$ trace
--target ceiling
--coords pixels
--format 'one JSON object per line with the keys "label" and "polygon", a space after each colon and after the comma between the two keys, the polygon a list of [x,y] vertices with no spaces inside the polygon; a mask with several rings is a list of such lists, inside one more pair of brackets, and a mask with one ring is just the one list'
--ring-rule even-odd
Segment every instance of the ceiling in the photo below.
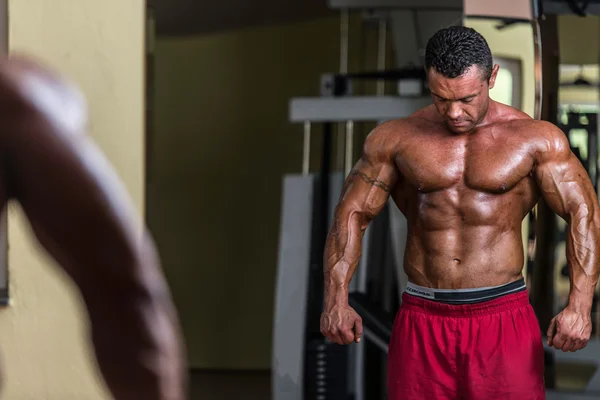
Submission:
{"label": "ceiling", "polygon": [[154,11],[157,35],[166,36],[175,36],[203,34],[252,26],[285,23],[306,19],[337,14],[327,7],[327,0],[218,0],[214,1],[188,0],[147,0],[149,5]]}
{"label": "ceiling", "polygon": [[[156,26],[156,34],[163,36],[179,36],[203,34],[255,26],[285,23],[312,18],[337,15],[337,11],[327,7],[329,2],[350,4],[371,4],[374,0],[212,0],[147,0],[148,4],[154,11]],[[463,0],[378,0],[374,3],[385,4],[411,4],[411,7],[423,7],[438,6],[442,4],[449,4],[461,6]],[[542,0],[544,10],[549,13],[568,14],[573,14],[573,10],[568,5],[567,0]],[[587,10],[588,14],[596,15],[600,14],[600,0],[589,0]]]}

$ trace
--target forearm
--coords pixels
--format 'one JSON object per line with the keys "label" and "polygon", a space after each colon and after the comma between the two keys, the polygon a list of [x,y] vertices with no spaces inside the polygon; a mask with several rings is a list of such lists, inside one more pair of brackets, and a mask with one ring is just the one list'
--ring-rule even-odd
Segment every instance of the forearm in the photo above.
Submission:
{"label": "forearm", "polygon": [[326,311],[335,305],[348,305],[348,297],[349,283],[352,278],[356,265],[349,265],[343,262],[338,262],[331,265],[325,265],[325,288],[324,307]]}
{"label": "forearm", "polygon": [[[162,279],[151,275],[160,273],[154,260],[147,257],[143,261],[136,260],[137,265],[121,265],[125,270],[141,272],[119,276],[101,276],[104,272],[99,272],[94,282],[80,284],[90,320],[91,337],[99,367],[107,385],[116,400],[133,400],[137,399],[160,400],[186,400],[186,372],[178,322],[167,288]],[[111,285],[109,289],[101,283],[107,278]]]}
{"label": "forearm", "polygon": [[348,293],[349,285],[361,257],[363,235],[369,224],[387,204],[391,190],[395,185],[399,178],[398,170],[389,151],[386,136],[370,135],[365,144],[364,154],[350,173],[345,182],[340,197],[340,201],[335,211],[334,220],[326,242],[324,260],[325,297],[324,301],[325,311],[329,310],[336,305],[344,306],[348,304]]}
{"label": "forearm", "polygon": [[328,236],[324,260],[325,297],[324,302],[325,310],[329,309],[335,305],[347,305],[349,285],[359,262],[362,248],[362,242],[363,232],[358,215],[345,218],[337,218]]}
{"label": "forearm", "polygon": [[597,218],[580,209],[577,215],[572,216],[569,225],[569,232],[567,236],[567,259],[569,267],[570,284],[569,303],[569,307],[585,313],[590,313],[592,306],[595,288],[598,281],[600,262],[599,264],[600,250],[600,230]]}

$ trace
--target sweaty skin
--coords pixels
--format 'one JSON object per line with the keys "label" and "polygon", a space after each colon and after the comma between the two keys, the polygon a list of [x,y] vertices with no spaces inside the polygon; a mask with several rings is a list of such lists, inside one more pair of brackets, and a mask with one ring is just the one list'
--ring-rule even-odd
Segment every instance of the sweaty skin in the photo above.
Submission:
{"label": "sweaty skin", "polygon": [[408,118],[380,124],[367,138],[362,156],[346,180],[327,241],[325,255],[325,302],[321,322],[321,332],[335,343],[344,344],[359,340],[362,333],[362,321],[348,303],[348,286],[360,259],[362,236],[369,223],[384,207],[390,196],[407,219],[408,229],[404,267],[410,281],[421,286],[448,289],[473,288],[501,285],[521,278],[524,259],[521,232],[522,221],[542,196],[554,212],[568,222],[567,250],[571,287],[568,306],[552,320],[548,335],[550,344],[564,351],[575,351],[585,346],[591,334],[591,305],[599,271],[600,236],[597,198],[587,173],[570,148],[565,134],[550,123],[533,120],[522,112],[491,100],[488,93],[494,84],[499,66],[495,66],[489,82],[483,78],[477,65],[461,77],[450,79],[429,70],[428,77],[434,103]]}
{"label": "sweaty skin", "polygon": [[90,335],[100,370],[114,398],[118,400],[182,400],[187,398],[183,350],[178,321],[153,243],[148,233],[141,230],[126,192],[113,170],[86,134],[88,121],[84,99],[76,90],[53,73],[24,58],[0,61],[0,106],[3,130],[0,134],[0,198],[3,207],[12,199],[20,204],[38,240],[77,285],[89,315]]}

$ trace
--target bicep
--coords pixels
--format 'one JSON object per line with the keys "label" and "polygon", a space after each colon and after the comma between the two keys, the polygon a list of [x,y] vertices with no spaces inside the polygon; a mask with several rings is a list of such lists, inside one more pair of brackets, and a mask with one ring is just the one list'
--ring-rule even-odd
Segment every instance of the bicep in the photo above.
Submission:
{"label": "bicep", "polygon": [[366,219],[366,222],[373,218],[383,209],[400,178],[400,174],[393,163],[370,158],[364,154],[351,171],[345,181],[340,200],[340,204],[339,208],[348,212],[354,212],[358,213]]}
{"label": "bicep", "polygon": [[331,249],[336,254],[345,254],[348,260],[357,260],[360,256],[360,246],[362,234],[373,219],[381,212],[388,200],[391,192],[397,181],[397,176],[390,167],[380,163],[374,163],[363,156],[348,175],[343,187],[339,202],[336,208],[334,218],[329,237]]}

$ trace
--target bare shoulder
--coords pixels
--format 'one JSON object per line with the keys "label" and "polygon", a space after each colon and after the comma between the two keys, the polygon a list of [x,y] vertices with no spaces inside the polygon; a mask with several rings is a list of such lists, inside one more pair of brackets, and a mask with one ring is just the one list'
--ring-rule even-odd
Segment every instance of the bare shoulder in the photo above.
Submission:
{"label": "bare shoulder", "polygon": [[528,120],[520,121],[515,124],[524,135],[528,135],[538,151],[562,151],[569,148],[569,142],[567,137],[563,131],[553,123],[547,121],[530,119],[532,120]]}
{"label": "bare shoulder", "polygon": [[364,148],[364,153],[369,156],[382,159],[392,159],[401,151],[403,144],[407,143],[407,138],[410,133],[419,130],[420,117],[409,117],[407,118],[392,120],[381,123],[370,132],[365,141]]}
{"label": "bare shoulder", "polygon": [[536,148],[540,147],[559,146],[563,146],[566,140],[567,145],[566,137],[560,129],[555,125],[547,121],[539,120],[534,119],[527,114],[517,109],[500,103],[496,103],[498,115],[498,123],[503,126],[508,133],[512,134],[516,134],[528,143],[534,144]]}
{"label": "bare shoulder", "polygon": [[24,113],[28,118],[35,117],[41,117],[58,131],[63,132],[82,132],[87,120],[87,107],[85,99],[77,86],[62,75],[30,57],[20,55],[0,60],[0,102],[4,111],[0,115],[4,124],[9,124],[14,120],[19,120]]}
{"label": "bare shoulder", "polygon": [[521,120],[516,120],[511,122],[511,127],[528,146],[537,163],[552,159],[562,159],[571,155],[571,150],[569,140],[563,131],[555,125],[547,121],[530,119],[525,119]]}
{"label": "bare shoulder", "polygon": [[545,121],[536,121],[536,156],[537,163],[540,163],[551,160],[559,161],[570,159],[573,155],[568,137],[562,130],[552,123]]}
{"label": "bare shoulder", "polygon": [[400,119],[391,120],[381,123],[374,128],[369,134],[367,138],[368,141],[376,142],[383,141],[397,140],[406,133],[410,124],[410,119],[404,118]]}

